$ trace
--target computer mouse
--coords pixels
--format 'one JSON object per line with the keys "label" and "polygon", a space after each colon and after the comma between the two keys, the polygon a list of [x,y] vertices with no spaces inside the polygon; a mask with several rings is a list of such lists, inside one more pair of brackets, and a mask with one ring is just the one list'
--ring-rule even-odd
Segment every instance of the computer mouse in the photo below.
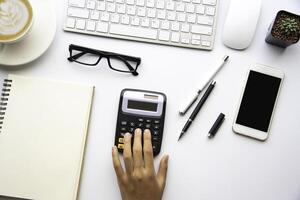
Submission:
{"label": "computer mouse", "polygon": [[251,43],[253,39],[255,33],[259,18],[261,10],[261,6],[262,2],[261,0],[231,0],[229,8],[224,26],[223,33],[223,43],[227,46],[234,49],[242,50],[247,48]]}

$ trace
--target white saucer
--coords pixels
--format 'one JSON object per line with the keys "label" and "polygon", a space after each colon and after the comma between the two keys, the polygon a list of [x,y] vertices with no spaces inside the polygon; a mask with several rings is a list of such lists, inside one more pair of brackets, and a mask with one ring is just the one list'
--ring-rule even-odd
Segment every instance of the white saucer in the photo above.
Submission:
{"label": "white saucer", "polygon": [[0,46],[0,65],[11,66],[23,65],[33,61],[39,57],[48,49],[52,42],[54,38],[56,30],[56,15],[53,2],[46,0],[30,0],[31,3],[34,10],[34,23],[31,31],[27,37],[20,42],[13,44]]}

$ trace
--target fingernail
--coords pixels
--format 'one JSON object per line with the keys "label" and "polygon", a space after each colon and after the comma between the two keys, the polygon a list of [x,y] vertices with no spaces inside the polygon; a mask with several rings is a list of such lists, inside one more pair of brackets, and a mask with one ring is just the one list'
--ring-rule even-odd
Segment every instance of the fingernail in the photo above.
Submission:
{"label": "fingernail", "polygon": [[128,137],[126,138],[131,137],[131,134],[129,133],[125,133],[124,137]]}

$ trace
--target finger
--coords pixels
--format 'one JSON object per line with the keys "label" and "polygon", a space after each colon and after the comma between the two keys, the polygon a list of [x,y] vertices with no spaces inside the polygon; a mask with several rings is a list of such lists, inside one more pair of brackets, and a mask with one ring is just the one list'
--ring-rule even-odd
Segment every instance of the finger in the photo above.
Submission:
{"label": "finger", "polygon": [[167,174],[168,164],[169,156],[167,155],[163,157],[160,162],[159,169],[157,175],[158,181],[161,187],[163,188],[165,187]]}
{"label": "finger", "polygon": [[143,163],[142,150],[142,133],[141,129],[136,129],[135,132],[134,140],[133,151],[134,170],[138,169],[142,167],[143,167]]}
{"label": "finger", "polygon": [[115,171],[116,174],[119,179],[122,175],[123,175],[124,171],[121,164],[119,156],[118,150],[116,146],[115,145],[112,149],[112,154],[113,164]]}
{"label": "finger", "polygon": [[133,162],[131,146],[131,141],[132,135],[130,133],[126,133],[124,137],[124,149],[123,154],[125,166],[126,172],[129,174],[131,174],[133,170]]}
{"label": "finger", "polygon": [[145,168],[151,171],[152,172],[154,172],[154,168],[153,153],[151,138],[151,134],[149,130],[147,128],[144,132],[144,149],[143,147],[144,156]]}

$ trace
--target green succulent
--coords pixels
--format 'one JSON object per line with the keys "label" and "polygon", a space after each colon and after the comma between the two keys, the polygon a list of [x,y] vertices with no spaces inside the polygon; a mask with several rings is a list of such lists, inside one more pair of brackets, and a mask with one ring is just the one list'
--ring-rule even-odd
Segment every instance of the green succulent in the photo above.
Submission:
{"label": "green succulent", "polygon": [[292,36],[296,35],[299,31],[299,27],[298,24],[295,19],[291,18],[287,17],[289,18],[282,19],[281,21],[280,28],[283,33],[288,36]]}

